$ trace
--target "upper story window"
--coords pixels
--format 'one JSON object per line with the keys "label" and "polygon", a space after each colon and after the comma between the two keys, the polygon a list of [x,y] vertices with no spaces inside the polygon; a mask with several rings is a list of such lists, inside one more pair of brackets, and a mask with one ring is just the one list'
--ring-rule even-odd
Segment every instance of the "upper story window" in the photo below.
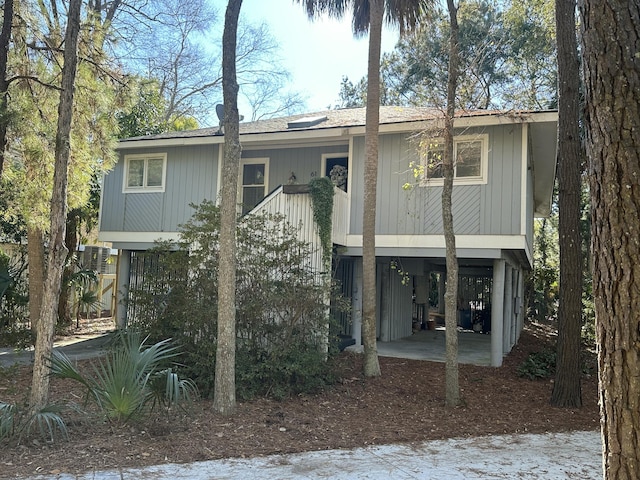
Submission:
{"label": "upper story window", "polygon": [[[488,161],[488,134],[476,135],[454,137],[454,184],[480,184],[487,183]],[[442,139],[435,139],[430,141],[423,156],[422,163],[423,177],[420,185],[442,185],[444,181],[443,161],[444,155],[444,144]]]}
{"label": "upper story window", "polygon": [[241,159],[240,168],[240,187],[239,191],[240,201],[242,205],[242,214],[244,215],[250,211],[262,201],[268,192],[269,158],[251,158],[249,159]]}
{"label": "upper story window", "polygon": [[158,154],[141,154],[125,155],[125,161],[124,192],[136,192],[140,193],[153,192],[163,192],[165,188],[166,168],[166,153]]}

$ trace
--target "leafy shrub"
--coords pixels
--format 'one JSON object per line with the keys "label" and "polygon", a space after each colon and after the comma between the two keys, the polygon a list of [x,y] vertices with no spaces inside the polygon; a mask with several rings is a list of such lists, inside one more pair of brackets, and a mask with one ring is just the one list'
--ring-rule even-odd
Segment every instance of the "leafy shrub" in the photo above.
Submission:
{"label": "leafy shrub", "polygon": [[[284,220],[282,215],[263,214],[244,216],[238,223],[237,246],[236,330],[237,336],[237,392],[241,399],[263,394],[279,396],[314,388],[314,381],[327,381],[330,364],[326,362],[329,333],[329,321],[326,300],[331,292],[329,282],[322,281],[323,275],[309,268],[310,246],[297,238],[298,230]],[[195,381],[204,396],[213,392],[217,327],[218,251],[219,209],[209,201],[197,207],[192,219],[182,227],[180,249],[173,252],[169,245],[159,244],[157,249],[145,254],[141,263],[147,266],[144,272],[135,271],[145,279],[130,291],[130,324],[139,330],[147,332],[155,339],[173,337],[185,351],[184,372]],[[256,386],[261,381],[265,388]]]}
{"label": "leafy shrub", "polygon": [[292,344],[286,350],[274,351],[241,349],[238,353],[236,376],[239,386],[237,394],[239,398],[245,400],[260,396],[271,396],[279,400],[295,394],[316,392],[335,382],[337,377],[334,371],[324,358],[317,346]]}
{"label": "leafy shrub", "polygon": [[530,353],[523,363],[518,367],[517,371],[519,376],[527,378],[531,380],[553,377],[555,375],[556,363],[556,351],[548,348],[541,351]]}
{"label": "leafy shrub", "polygon": [[51,364],[52,375],[77,381],[85,387],[88,400],[93,400],[107,417],[118,422],[125,422],[144,413],[158,403],[168,406],[189,400],[198,393],[195,385],[189,380],[180,379],[169,364],[179,353],[176,347],[172,346],[169,339],[147,346],[138,333],[120,333],[114,349],[103,359],[99,359],[94,365],[93,377],[83,376],[70,359],[60,352],[54,352]]}

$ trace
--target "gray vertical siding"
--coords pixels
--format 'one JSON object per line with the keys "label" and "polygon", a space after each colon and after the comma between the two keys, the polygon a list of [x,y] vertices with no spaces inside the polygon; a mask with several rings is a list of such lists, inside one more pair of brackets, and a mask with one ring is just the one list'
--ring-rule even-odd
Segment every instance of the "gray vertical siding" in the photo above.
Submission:
{"label": "gray vertical siding", "polygon": [[413,290],[411,286],[402,284],[402,278],[395,270],[391,270],[390,281],[391,295],[390,293],[391,300],[390,304],[391,318],[389,336],[390,340],[394,340],[412,335],[412,298]]}
{"label": "gray vertical siding", "polygon": [[[215,200],[218,171],[218,146],[214,145],[128,150],[120,153],[120,159],[114,169],[104,178],[100,229],[104,231],[128,231],[137,232],[156,231],[174,232],[178,230],[178,226],[186,222],[193,213],[190,203],[198,204],[205,200]],[[159,193],[131,193],[123,194],[124,154],[162,153],[167,153],[166,191]]]}
{"label": "gray vertical siding", "polygon": [[508,125],[486,129],[489,136],[489,161],[488,184],[482,187],[483,193],[483,200],[482,217],[480,222],[481,234],[499,235],[520,234],[522,182],[521,177],[521,157],[522,153],[521,142],[521,125]]}
{"label": "gray vertical siding", "polygon": [[[453,192],[454,226],[457,234],[474,235],[482,234],[501,235],[519,234],[521,218],[521,126],[507,125],[458,133],[462,134],[485,133],[489,134],[488,174],[487,185],[456,185]],[[409,170],[409,162],[418,160],[415,143],[407,139],[408,134],[380,135],[379,154],[377,217],[376,230],[378,234],[421,235],[442,234],[441,203],[442,188],[437,186],[420,187]],[[363,194],[363,179],[364,137],[354,138],[353,147],[354,165],[352,189],[351,233],[362,234]],[[412,183],[414,187],[407,191],[402,188],[405,183]]]}
{"label": "gray vertical siding", "polygon": [[[215,200],[218,169],[218,145],[127,150],[127,153],[167,152],[166,192],[149,194],[122,193],[123,161],[105,178],[101,222],[101,231],[176,231],[192,214],[190,203],[200,203],[203,199]],[[455,233],[470,235],[517,235],[521,233],[521,199],[522,195],[521,128],[518,124],[463,131],[458,134],[487,133],[489,141],[488,183],[484,185],[457,185],[453,193]],[[419,235],[442,234],[441,203],[441,187],[420,187],[409,168],[409,162],[418,161],[417,146],[404,134],[381,134],[379,144],[377,234]],[[293,171],[299,184],[307,183],[313,176],[321,175],[322,154],[349,152],[347,143],[343,145],[263,149],[244,149],[242,158],[269,158],[269,176],[268,191],[288,182]],[[353,139],[350,227],[350,234],[362,233],[364,149],[364,136]],[[414,184],[413,188],[407,191],[402,188],[405,183]]]}
{"label": "gray vertical siding", "polygon": [[321,175],[322,155],[334,153],[348,153],[348,144],[335,146],[311,147],[243,150],[242,155],[242,159],[259,158],[269,158],[269,176],[267,188],[268,193],[278,186],[288,184],[292,172],[296,175],[296,184],[305,184],[309,182],[312,177]]}
{"label": "gray vertical siding", "polygon": [[124,167],[122,154],[120,158],[113,170],[103,177],[101,200],[100,221],[100,230],[109,231],[125,231],[124,224],[125,226],[125,197],[122,193]]}

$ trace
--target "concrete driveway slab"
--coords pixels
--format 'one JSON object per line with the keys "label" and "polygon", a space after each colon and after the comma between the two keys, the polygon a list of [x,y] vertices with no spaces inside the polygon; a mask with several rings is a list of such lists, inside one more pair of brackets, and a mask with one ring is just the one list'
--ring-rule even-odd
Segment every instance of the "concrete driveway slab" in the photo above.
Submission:
{"label": "concrete driveway slab", "polygon": [[34,476],[28,480],[222,480],[309,480],[313,479],[420,480],[564,480],[568,479],[595,480],[602,477],[601,444],[599,432],[569,432],[571,433],[522,434],[455,439],[426,442],[415,445],[395,445],[375,446],[350,450],[332,450],[244,459],[228,459],[187,464],[169,464],[137,469],[125,469],[117,471],[92,472],[77,476],[67,474]]}

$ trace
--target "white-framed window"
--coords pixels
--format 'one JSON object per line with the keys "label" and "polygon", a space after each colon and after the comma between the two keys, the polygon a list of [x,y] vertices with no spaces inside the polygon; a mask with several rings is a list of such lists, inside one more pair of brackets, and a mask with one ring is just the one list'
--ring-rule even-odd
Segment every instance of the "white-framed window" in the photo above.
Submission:
{"label": "white-framed window", "polygon": [[264,199],[268,192],[269,158],[250,158],[248,159],[241,159],[240,168],[240,187],[239,192],[243,215],[250,211]]}
{"label": "white-framed window", "polygon": [[[488,160],[488,134],[459,136],[454,138],[454,184],[487,184]],[[431,139],[422,154],[422,168],[423,172],[421,185],[426,186],[442,185],[444,181],[443,163],[444,149],[443,139]]]}
{"label": "white-framed window", "polygon": [[166,172],[166,165],[167,157],[166,153],[156,153],[152,154],[137,154],[125,155],[124,160],[124,165],[125,169],[123,185],[123,192],[128,193],[146,193],[163,192],[165,188]]}
{"label": "white-framed window", "polygon": [[346,192],[348,188],[348,170],[349,162],[348,153],[333,153],[329,154],[323,154],[321,158],[321,169],[323,176],[329,177],[336,186]]}

